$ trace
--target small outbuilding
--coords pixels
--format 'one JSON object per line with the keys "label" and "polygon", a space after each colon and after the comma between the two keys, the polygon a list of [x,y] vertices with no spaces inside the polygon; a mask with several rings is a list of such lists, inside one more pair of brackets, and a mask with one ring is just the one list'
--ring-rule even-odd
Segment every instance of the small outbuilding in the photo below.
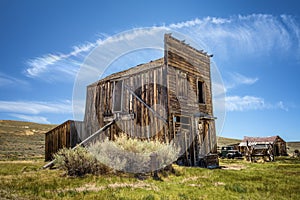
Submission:
{"label": "small outbuilding", "polygon": [[278,136],[264,137],[252,137],[244,136],[244,138],[239,145],[239,151],[243,154],[245,154],[247,150],[247,146],[248,147],[263,145],[271,145],[274,157],[275,156],[286,156],[287,154],[286,142],[279,136],[277,135]]}

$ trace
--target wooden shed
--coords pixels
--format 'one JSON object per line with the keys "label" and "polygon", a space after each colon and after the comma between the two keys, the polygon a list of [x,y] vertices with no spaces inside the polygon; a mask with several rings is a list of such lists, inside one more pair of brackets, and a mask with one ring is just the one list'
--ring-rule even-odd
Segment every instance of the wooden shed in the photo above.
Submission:
{"label": "wooden shed", "polygon": [[[213,116],[212,93],[210,65],[210,55],[194,48],[180,40],[174,38],[169,34],[165,34],[164,39],[164,57],[108,76],[88,86],[87,91],[86,104],[84,122],[84,132],[81,136],[83,140],[110,122],[116,119],[116,123],[114,123],[101,134],[102,138],[107,137],[113,140],[115,136],[123,132],[129,136],[147,140],[159,140],[165,142],[169,142],[179,138],[186,150],[178,160],[178,163],[189,166],[197,166],[201,165],[201,160],[207,160],[209,155],[217,153],[217,144],[215,128],[215,119]],[[218,160],[216,159],[211,163],[218,165]]]}
{"label": "wooden shed", "polygon": [[73,147],[77,144],[80,143],[80,137],[79,139],[77,130],[81,128],[80,127],[84,128],[82,122],[75,121],[71,120],[69,120],[65,122],[49,131],[45,134],[45,161],[48,161],[53,159],[53,154],[54,154],[60,149],[64,147],[71,148],[69,147]]}
{"label": "wooden shed", "polygon": [[279,136],[277,135],[278,136],[262,137],[252,137],[244,136],[244,138],[239,145],[239,151],[244,154],[245,154],[247,147],[248,145],[248,147],[260,145],[271,145],[272,150],[272,154],[275,156],[286,156],[287,154],[286,142]]}

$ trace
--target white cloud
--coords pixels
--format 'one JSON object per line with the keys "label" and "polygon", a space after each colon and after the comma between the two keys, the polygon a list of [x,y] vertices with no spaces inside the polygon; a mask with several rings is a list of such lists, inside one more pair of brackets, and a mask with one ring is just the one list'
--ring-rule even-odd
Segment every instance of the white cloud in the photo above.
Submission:
{"label": "white cloud", "polygon": [[225,84],[226,90],[234,88],[240,85],[252,85],[256,83],[259,79],[257,77],[253,78],[245,76],[239,73],[233,72],[235,73],[229,73],[229,77],[226,79]]}
{"label": "white cloud", "polygon": [[15,86],[29,86],[29,83],[28,82],[21,79],[10,76],[1,72],[0,73],[0,87],[3,86],[10,86],[8,85]]}
{"label": "white cloud", "polygon": [[[286,15],[277,16],[261,14],[245,15],[233,16],[226,18],[208,17],[200,19],[196,19],[172,24],[161,27],[154,27],[152,33],[161,28],[172,29],[186,34],[200,44],[204,44],[206,51],[212,52],[218,56],[218,58],[226,59],[234,53],[242,53],[256,55],[265,54],[273,50],[277,50],[283,52],[291,52],[295,47],[297,51],[300,51],[300,28],[292,16]],[[112,37],[102,33],[97,40],[93,42],[87,42],[74,46],[70,52],[66,53],[51,53],[31,59],[26,62],[27,68],[24,72],[30,77],[41,77],[48,79],[57,79],[66,80],[67,77],[74,79],[77,72],[86,55],[90,53],[94,47],[100,44],[114,42],[125,39],[129,40],[143,34],[152,34],[142,29],[137,29],[129,34],[123,34],[119,37]]]}
{"label": "white cloud", "polygon": [[28,68],[25,70],[25,74],[30,77],[39,77],[41,76],[47,80],[51,79],[58,80],[65,80],[67,76],[69,80],[74,78],[82,62],[85,57],[95,46],[98,42],[92,43],[88,42],[77,46],[73,46],[72,51],[66,54],[56,53],[52,53],[46,54],[42,56],[27,60],[26,64]]}
{"label": "white cloud", "polygon": [[288,111],[288,107],[285,105],[284,104],[282,101],[280,101],[274,106],[276,107],[286,111]]}
{"label": "white cloud", "polygon": [[275,109],[281,109],[287,111],[288,109],[281,101],[275,104],[267,103],[266,103],[264,99],[259,97],[249,96],[239,97],[241,96],[228,96],[225,98],[226,106],[226,110],[229,111],[241,111],[256,110]]}
{"label": "white cloud", "polygon": [[300,44],[298,34],[299,36],[299,27],[292,16],[283,15],[279,17],[271,15],[257,14],[242,16],[234,16],[227,18],[211,18],[197,19],[189,21],[170,25],[176,30],[181,31],[198,41],[204,43],[208,49],[220,58],[224,59],[228,59],[229,56],[235,53],[239,54],[254,55],[267,55],[269,51],[291,52],[291,48],[298,49]]}
{"label": "white cloud", "polygon": [[20,119],[23,120],[32,122],[46,124],[50,124],[50,123],[46,117],[40,116],[22,115],[24,114],[11,114],[9,115]]}
{"label": "white cloud", "polygon": [[72,107],[71,102],[67,100],[67,101],[56,102],[52,102],[32,101],[0,101],[0,112],[15,113],[26,114],[30,114],[37,115],[43,113],[53,113],[57,114],[64,113],[72,113]]}
{"label": "white cloud", "polygon": [[175,23],[169,25],[170,28],[179,29],[187,27],[192,27],[201,25],[212,24],[217,24],[215,25],[229,23],[232,21],[229,19],[223,18],[211,17],[207,17],[203,19],[196,18],[196,19],[183,22]]}
{"label": "white cloud", "polygon": [[[111,54],[118,49],[122,49],[122,46],[115,46],[116,42],[124,40],[130,41],[143,35],[154,35],[159,31],[163,30],[168,30],[168,28],[162,27],[154,27],[148,30],[142,29],[136,29],[128,33],[124,32],[116,37],[114,36],[108,36],[104,39],[102,39],[104,35],[101,35],[100,38],[93,42],[87,42],[73,47],[71,52],[63,54],[61,53],[52,53],[46,54],[42,56],[27,60],[26,65],[25,74],[30,77],[34,78],[41,77],[47,80],[70,80],[74,81],[75,76],[79,70],[81,65],[85,58],[96,46],[104,44],[106,45],[113,44],[115,45],[110,49],[106,49],[105,54]],[[132,44],[128,43],[126,45],[130,46]]]}
{"label": "white cloud", "polygon": [[[172,29],[187,35],[195,40],[197,43],[205,45],[205,50],[214,53],[218,58],[227,59],[233,54],[258,55],[267,55],[271,51],[279,51],[282,53],[294,52],[294,50],[300,52],[300,29],[293,16],[285,15],[277,16],[262,14],[243,15],[233,16],[226,18],[209,17],[170,24],[162,27],[153,27],[152,34],[161,28]],[[70,80],[70,77],[73,81],[78,70],[86,55],[90,53],[92,49],[100,44],[114,42],[124,39],[129,40],[143,34],[151,34],[152,33],[138,28],[129,34],[123,34],[119,37],[112,37],[102,33],[97,40],[93,42],[87,42],[74,46],[70,52],[66,53],[49,53],[26,61],[27,67],[25,71],[26,75],[30,77],[41,77],[47,80],[51,79]]]}

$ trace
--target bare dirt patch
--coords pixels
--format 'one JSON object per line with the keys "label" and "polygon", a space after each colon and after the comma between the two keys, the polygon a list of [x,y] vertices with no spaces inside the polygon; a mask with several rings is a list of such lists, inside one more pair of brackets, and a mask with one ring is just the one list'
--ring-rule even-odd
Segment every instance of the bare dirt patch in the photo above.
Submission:
{"label": "bare dirt patch", "polygon": [[214,185],[217,186],[224,186],[226,184],[223,182],[215,182]]}
{"label": "bare dirt patch", "polygon": [[190,181],[194,181],[200,178],[201,177],[196,176],[192,176],[192,177],[185,178],[180,182],[183,183]]}
{"label": "bare dirt patch", "polygon": [[229,164],[227,165],[223,165],[222,164],[221,169],[226,170],[240,170],[248,168],[244,165],[240,164]]}

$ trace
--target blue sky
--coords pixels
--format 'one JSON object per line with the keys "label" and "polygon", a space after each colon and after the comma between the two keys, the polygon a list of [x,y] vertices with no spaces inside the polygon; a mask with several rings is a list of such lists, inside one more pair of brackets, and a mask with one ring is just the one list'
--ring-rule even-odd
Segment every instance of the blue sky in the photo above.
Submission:
{"label": "blue sky", "polygon": [[240,138],[246,135],[251,136],[262,136],[279,135],[288,141],[300,140],[300,129],[297,125],[300,118],[300,96],[298,88],[300,84],[300,4],[296,1],[279,1],[263,0],[241,1],[237,0],[219,1],[102,1],[37,1],[30,0],[24,1],[0,0],[0,56],[0,119],[10,119],[31,121],[43,123],[54,123],[58,124],[73,117],[72,104],[73,87],[76,75],[86,56],[100,43],[111,36],[134,28],[155,27],[163,27],[170,28],[189,36],[197,42],[205,45],[205,50],[214,55],[213,60],[220,72],[226,89],[226,116],[223,128],[219,135],[227,137]]}

